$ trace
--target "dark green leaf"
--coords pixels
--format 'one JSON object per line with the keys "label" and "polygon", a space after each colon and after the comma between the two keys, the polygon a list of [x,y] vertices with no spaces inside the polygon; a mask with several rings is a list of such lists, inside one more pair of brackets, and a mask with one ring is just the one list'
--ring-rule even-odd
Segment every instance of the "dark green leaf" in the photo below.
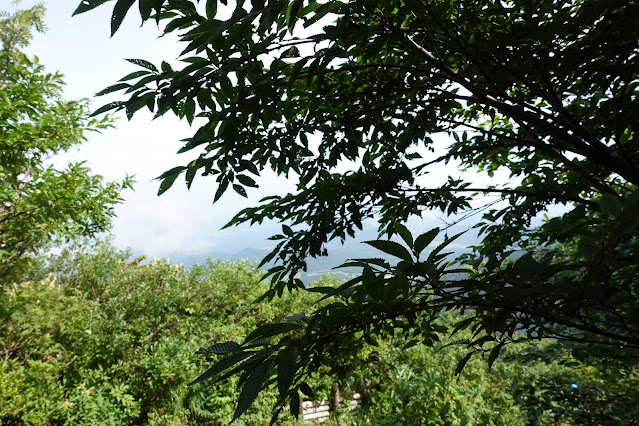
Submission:
{"label": "dark green leaf", "polygon": [[238,184],[233,184],[233,189],[240,195],[246,198],[247,198],[247,193],[244,187]]}
{"label": "dark green leaf", "polygon": [[309,398],[313,398],[314,397],[314,393],[310,387],[306,382],[304,382],[300,384],[299,389],[301,392]]}
{"label": "dark green leaf", "polygon": [[131,85],[127,83],[120,83],[110,86],[95,94],[95,96],[103,96],[103,95],[117,91],[131,87]]}
{"label": "dark green leaf", "polygon": [[237,342],[231,341],[226,341],[228,342],[217,343],[205,348],[200,348],[196,353],[200,354],[205,353],[221,354],[225,354],[238,351],[242,348]]}
{"label": "dark green leaf", "polygon": [[235,365],[246,358],[255,354],[252,352],[247,352],[243,352],[235,353],[223,358],[207,370],[201,375],[190,383],[188,385],[193,385],[209,379],[214,377],[222,372]]}
{"label": "dark green leaf", "polygon": [[617,216],[621,213],[623,206],[619,198],[614,195],[605,192],[602,196],[599,202],[599,206],[602,211],[607,214],[613,216]]}
{"label": "dark green leaf", "polygon": [[293,416],[297,419],[299,417],[300,411],[300,396],[297,390],[296,390],[291,394],[290,401],[290,411]]}
{"label": "dark green leaf", "polygon": [[135,2],[135,0],[117,0],[113,12],[111,19],[111,37],[116,33],[128,11]]}
{"label": "dark green leaf", "polygon": [[206,15],[207,19],[211,20],[214,19],[217,13],[217,0],[206,0]]}
{"label": "dark green leaf", "polygon": [[281,396],[284,396],[288,391],[292,383],[298,368],[298,362],[297,358],[298,352],[297,348],[293,347],[293,348],[286,350],[279,355],[278,366],[278,389]]}
{"label": "dark green leaf", "polygon": [[455,374],[457,376],[461,375],[462,372],[465,366],[472,356],[473,356],[474,352],[470,352],[463,358],[459,361],[456,367]]}
{"label": "dark green leaf", "polygon": [[244,175],[240,174],[236,176],[236,179],[242,184],[246,186],[253,187],[257,188],[258,186],[256,182],[251,177]]}
{"label": "dark green leaf", "polygon": [[170,189],[173,184],[177,178],[186,167],[180,166],[172,169],[164,173],[156,179],[161,180],[161,183],[158,192],[158,196],[161,195],[169,189]]}
{"label": "dark green leaf", "polygon": [[148,20],[152,12],[155,0],[139,0],[139,9],[142,20],[144,22]]}
{"label": "dark green leaf", "polygon": [[500,352],[504,345],[503,343],[499,343],[501,344],[496,345],[491,351],[488,358],[488,365],[489,369],[491,369]]}
{"label": "dark green leaf", "polygon": [[95,8],[111,0],[82,0],[78,6],[75,10],[72,15],[73,16],[86,12]]}
{"label": "dark green leaf", "polygon": [[582,237],[578,242],[578,249],[579,253],[588,258],[593,258],[597,254],[600,249],[600,244],[595,240],[589,237]]}
{"label": "dark green leaf", "polygon": [[99,108],[91,114],[91,117],[93,117],[103,113],[106,112],[116,109],[121,109],[125,103],[120,101],[115,101],[117,102],[112,102],[105,105]]}
{"label": "dark green leaf", "polygon": [[407,245],[409,247],[413,247],[413,239],[412,235],[406,226],[402,224],[398,223],[395,226],[395,230],[400,236]]}
{"label": "dark green leaf", "polygon": [[296,330],[302,328],[302,325],[298,324],[286,323],[273,323],[271,324],[266,324],[257,328],[246,337],[244,342],[247,343],[258,338],[265,338],[280,334],[289,331]]}
{"label": "dark green leaf", "polygon": [[255,368],[248,377],[243,387],[239,397],[238,402],[232,421],[236,420],[240,416],[249,408],[257,397],[263,385],[268,378],[273,367],[274,363],[274,359],[268,359]]}
{"label": "dark green leaf", "polygon": [[421,235],[416,238],[415,243],[413,247],[415,253],[418,255],[429,245],[440,232],[439,228],[435,228]]}
{"label": "dark green leaf", "polygon": [[141,70],[143,71],[137,71],[133,72],[122,78],[118,81],[125,81],[141,77],[149,74],[149,71],[145,71]]}
{"label": "dark green leaf", "polygon": [[533,257],[531,253],[527,253],[521,257],[517,260],[516,265],[518,271],[523,277],[528,278],[535,276],[539,274],[544,271],[544,266],[536,260]]}
{"label": "dark green leaf", "polygon": [[365,279],[364,275],[360,275],[354,277],[338,287],[338,288],[334,289],[319,300],[322,301],[330,297],[334,296],[347,290],[351,288]]}
{"label": "dark green leaf", "polygon": [[290,3],[287,9],[286,18],[287,26],[289,27],[289,31],[293,32],[292,31],[296,21],[297,15],[303,4],[303,0],[295,0],[291,3]]}
{"label": "dark green leaf", "polygon": [[228,187],[229,183],[229,182],[228,178],[224,178],[219,185],[214,197],[214,203],[218,201],[224,193]]}
{"label": "dark green leaf", "polygon": [[400,244],[393,241],[385,240],[374,240],[372,241],[365,241],[365,243],[373,247],[386,253],[404,260],[408,262],[412,262],[412,256],[406,248]]}
{"label": "dark green leaf", "polygon": [[158,71],[157,67],[151,63],[145,60],[141,59],[124,59],[127,61],[134,64],[139,66],[150,70],[153,72],[157,73]]}

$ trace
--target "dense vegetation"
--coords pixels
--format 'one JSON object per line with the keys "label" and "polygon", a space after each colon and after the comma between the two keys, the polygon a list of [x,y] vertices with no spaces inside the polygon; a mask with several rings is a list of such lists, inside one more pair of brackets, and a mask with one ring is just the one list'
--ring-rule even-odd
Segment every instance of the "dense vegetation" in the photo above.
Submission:
{"label": "dense vegetation", "polygon": [[20,50],[29,45],[33,30],[44,31],[44,6],[38,5],[30,9],[0,14],[0,267],[0,281],[20,275],[20,269],[28,264],[30,255],[45,247],[52,240],[65,241],[92,236],[109,229],[115,205],[123,201],[119,194],[132,183],[128,178],[121,182],[106,182],[98,175],[93,174],[83,163],[68,164],[66,168],[60,169],[53,166],[48,161],[51,157],[78,145],[85,140],[88,132],[97,131],[111,125],[109,116],[99,120],[89,118],[89,108],[87,100],[71,101],[64,99],[62,93],[63,81],[60,73],[48,73],[35,57],[29,57]]}
{"label": "dense vegetation", "polygon": [[[189,54],[183,71],[130,59],[142,68],[102,93],[126,89],[130,97],[97,110],[125,109],[129,117],[144,106],[162,115],[170,110],[192,122],[197,114],[209,121],[185,144],[184,151],[206,144],[203,155],[160,176],[162,193],[184,172],[189,186],[198,171],[217,176],[217,200],[229,186],[242,195],[264,168],[300,178],[297,192],[242,211],[231,224],[275,218],[283,222],[275,251],[267,258],[281,261],[264,276],[255,265],[213,262],[188,269],[160,260],[145,265],[105,243],[91,250],[71,244],[58,255],[45,251],[51,242],[89,239],[108,228],[114,205],[130,182],[105,183],[79,163],[61,171],[47,166],[45,159],[84,140],[86,131],[103,129],[111,119],[90,120],[85,102],[65,101],[60,94],[61,79],[21,53],[33,29],[43,29],[41,6],[1,18],[0,102],[0,424],[145,424],[296,423],[298,397],[325,399],[334,380],[342,385],[343,393],[364,392],[366,403],[334,424],[630,424],[639,416],[637,261],[639,202],[636,138],[637,40],[626,34],[638,24],[637,4],[587,1],[544,2],[356,1],[310,1],[236,2],[227,20],[217,20],[218,1],[208,0],[203,8],[188,0],[139,0],[141,18],[165,23],[164,32],[180,29]],[[308,256],[323,255],[327,241],[349,235],[368,217],[380,218],[383,231],[397,238],[367,243],[399,261],[355,259],[362,273],[344,284],[328,276],[306,288],[296,276]],[[414,236],[403,224],[410,215],[433,208],[465,216],[484,211],[480,230],[488,236],[461,268],[453,269],[445,250],[455,236],[435,245],[438,229]],[[440,186],[421,183],[430,166],[453,159],[489,173],[506,168],[513,178],[510,186],[473,187],[453,176]],[[426,159],[436,133],[447,132],[455,138],[445,155]],[[560,201],[568,212],[533,228],[531,218]],[[135,0],[116,0],[111,26],[115,33]],[[469,194],[499,193],[507,203],[474,206]],[[303,36],[294,32],[297,24],[308,27],[327,18],[335,22]],[[91,10],[109,0],[83,0],[77,12]],[[355,170],[336,171],[347,160]],[[312,54],[295,45],[315,44]]]}
{"label": "dense vegetation", "polygon": [[[179,67],[131,59],[138,68],[99,94],[120,93],[120,97],[95,112],[123,111],[130,117],[145,107],[159,116],[170,112],[198,126],[179,151],[193,156],[160,176],[159,194],[169,189],[181,175],[189,187],[198,174],[215,178],[216,202],[229,189],[246,196],[266,170],[297,180],[297,187],[287,195],[263,198],[257,205],[240,211],[228,225],[276,220],[283,224],[274,249],[264,262],[275,259],[267,299],[305,286],[296,275],[307,267],[306,258],[326,255],[327,242],[352,236],[367,218],[380,221],[380,236],[396,237],[368,243],[398,260],[361,259],[350,265],[362,267],[362,273],[339,289],[310,289],[335,302],[310,314],[256,329],[245,341],[220,342],[206,351],[225,356],[202,375],[201,379],[226,380],[225,368],[239,374],[243,387],[235,414],[239,417],[276,374],[281,405],[295,401],[311,371],[347,348],[357,354],[362,334],[368,340],[400,332],[406,341],[429,342],[437,331],[439,317],[450,311],[473,313],[456,328],[471,337],[458,340],[468,351],[455,370],[458,374],[473,356],[484,356],[491,365],[509,345],[542,339],[561,340],[589,356],[637,363],[639,344],[639,147],[638,143],[639,5],[636,1],[564,0],[560,1],[402,0],[244,0],[117,0],[109,23],[114,34],[127,14],[139,14],[143,22],[155,22],[162,33],[177,32],[184,47]],[[456,237],[435,244],[438,230],[414,236],[403,225],[425,212],[439,211],[453,222],[481,213],[478,229],[482,238],[461,269],[452,271],[444,250]],[[110,2],[104,0],[82,0],[75,13],[83,13]],[[539,226],[544,213],[559,212]],[[490,181],[496,172],[508,177]]]}
{"label": "dense vegetation", "polygon": [[97,252],[62,258],[42,271],[34,271],[34,280],[22,282],[6,289],[0,297],[0,338],[3,360],[0,382],[0,417],[4,422],[19,421],[29,424],[108,424],[117,425],[134,423],[177,424],[187,418],[193,422],[209,420],[213,425],[228,421],[232,410],[230,402],[235,390],[232,384],[208,389],[185,386],[197,375],[196,350],[211,338],[240,337],[257,324],[281,317],[285,307],[300,307],[296,299],[253,307],[247,303],[265,289],[257,284],[260,275],[256,269],[240,262],[224,264],[214,262],[188,270],[163,260],[146,266],[127,261],[128,254],[105,246]]}
{"label": "dense vegetation", "polygon": [[[12,425],[81,424],[121,425],[126,424],[225,424],[232,418],[234,402],[238,397],[237,379],[211,386],[186,386],[198,373],[201,360],[194,351],[219,339],[242,339],[258,325],[281,320],[291,310],[303,311],[314,308],[313,298],[289,295],[269,303],[250,304],[269,287],[259,281],[260,271],[244,262],[210,262],[187,269],[163,259],[144,265],[128,260],[129,254],[104,244],[91,251],[67,252],[44,263],[30,273],[30,279],[7,287],[0,297],[0,424]],[[470,361],[458,382],[452,372],[464,352],[461,347],[438,349],[447,341],[454,318],[447,316],[440,320],[442,343],[405,349],[401,338],[386,338],[367,346],[354,358],[336,361],[313,372],[308,383],[317,390],[316,400],[326,399],[333,381],[337,381],[345,394],[366,391],[369,403],[348,416],[333,421],[337,424],[500,424],[610,424],[639,416],[636,401],[639,397],[639,370],[587,365],[560,348],[532,345],[503,354],[490,373],[481,360]],[[277,395],[274,391],[263,394],[237,424],[267,424]],[[337,281],[325,278],[315,286],[335,286]],[[281,418],[283,424],[297,423],[290,416]]]}

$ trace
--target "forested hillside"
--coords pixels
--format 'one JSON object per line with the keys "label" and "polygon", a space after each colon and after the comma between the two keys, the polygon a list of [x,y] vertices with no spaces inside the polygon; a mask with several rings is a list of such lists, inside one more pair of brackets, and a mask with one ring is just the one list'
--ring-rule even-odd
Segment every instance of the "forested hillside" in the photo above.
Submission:
{"label": "forested hillside", "polygon": [[[244,1],[190,0],[81,0],[75,15],[109,4],[114,6],[107,25],[114,36],[127,15],[136,14],[185,45],[178,66],[127,58],[133,71],[98,94],[121,97],[91,112],[87,100],[66,100],[61,76],[24,53],[35,31],[45,31],[42,5],[0,15],[0,425],[135,425],[302,424],[300,402],[326,400],[338,387],[345,398],[359,393],[361,405],[334,407],[327,424],[592,425],[636,424],[639,417],[639,150],[636,119],[639,82],[639,3],[590,0],[540,1],[302,0]],[[80,162],[56,168],[50,160],[114,125],[110,112],[123,112],[130,119],[144,108],[159,117],[171,113],[194,127],[179,151],[193,157],[158,176],[160,196],[183,177],[187,187],[213,176],[211,200],[218,203],[228,189],[244,197],[269,173],[295,181],[289,194],[268,196],[238,212],[225,227],[278,222],[273,249],[258,263],[213,260],[186,266],[138,257],[103,240],[132,179],[109,182]],[[347,247],[346,276],[323,275],[333,244],[344,243],[372,219],[381,225],[362,250]],[[467,249],[451,226],[471,218],[480,238]],[[409,220],[418,220],[438,210],[446,229],[409,229]],[[481,174],[510,176],[504,182],[474,180]]]}
{"label": "forested hillside", "polygon": [[[42,262],[23,280],[4,287],[0,302],[0,424],[13,425],[81,424],[88,425],[161,424],[217,425],[230,422],[239,393],[236,379],[210,386],[188,384],[199,375],[203,359],[194,352],[214,341],[245,338],[256,326],[283,320],[291,312],[310,312],[318,307],[310,293],[292,295],[253,305],[252,301],[269,288],[267,284],[258,282],[262,273],[249,263],[212,261],[188,269],[162,260],[144,265],[130,260],[127,253],[102,243],[96,250],[68,251]],[[331,424],[443,424],[506,425],[527,424],[613,424],[638,417],[639,369],[624,366],[624,362],[599,364],[576,359],[566,347],[553,343],[531,344],[504,352],[490,371],[482,360],[472,360],[458,380],[454,375],[455,365],[465,354],[461,347],[440,349],[451,340],[452,325],[458,320],[453,313],[437,320],[438,330],[427,344],[408,347],[400,335],[367,342],[356,358],[340,359],[311,371],[308,383],[316,392],[310,400],[327,400],[333,381],[338,383],[344,396],[356,392],[366,394],[366,403],[349,414],[343,411],[333,414]],[[236,424],[268,424],[277,391],[265,392]],[[337,286],[337,280],[325,277],[314,286]],[[281,416],[281,424],[298,424],[289,414]]]}

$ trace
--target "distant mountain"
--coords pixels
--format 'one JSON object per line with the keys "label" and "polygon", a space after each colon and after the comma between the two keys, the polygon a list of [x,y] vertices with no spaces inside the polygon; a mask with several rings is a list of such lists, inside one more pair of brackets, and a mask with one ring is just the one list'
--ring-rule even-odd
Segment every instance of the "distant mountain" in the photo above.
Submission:
{"label": "distant mountain", "polygon": [[[308,259],[308,271],[300,277],[305,282],[311,282],[326,273],[336,274],[341,280],[359,272],[357,268],[333,269],[350,259],[380,257],[393,262],[397,260],[362,242],[378,239],[377,228],[374,223],[366,223],[363,230],[358,232],[355,238],[348,239],[342,244],[338,242],[332,242],[327,245],[328,256]],[[245,259],[251,262],[260,262],[269,252],[272,241],[266,240],[265,233],[273,232],[272,226],[266,229],[259,228],[257,232],[249,238],[245,233],[241,234],[241,238],[233,238],[231,242],[224,239],[217,240],[217,247],[225,247],[227,251],[216,249],[204,252],[193,253],[181,251],[165,254],[161,257],[168,257],[175,263],[183,263],[187,268],[197,263],[204,264],[207,258],[223,260],[234,260]],[[451,244],[447,251],[452,252],[454,257],[469,251],[469,247],[478,243],[478,237],[475,229],[466,230],[475,223],[469,222],[444,231],[431,245],[431,249],[440,244],[446,236],[451,236],[461,231],[468,230]],[[409,221],[408,226],[415,237],[420,234],[433,228],[436,224],[431,220],[424,220],[417,218]],[[149,254],[150,259],[154,254]]]}
{"label": "distant mountain", "polygon": [[[328,256],[307,259],[308,270],[300,275],[303,282],[309,283],[318,279],[323,275],[328,273],[336,276],[340,279],[346,279],[359,272],[359,268],[347,268],[333,269],[351,259],[364,258],[384,258],[392,264],[398,260],[366,244],[351,242],[343,246],[332,247],[328,251]],[[175,263],[182,263],[187,267],[205,263],[207,258],[222,260],[247,260],[251,262],[260,262],[271,250],[248,247],[232,254],[224,253],[210,253],[194,254],[174,253],[168,257]],[[469,250],[456,248],[446,251],[454,253],[451,257],[456,257]],[[273,265],[273,261],[264,266],[264,270]],[[440,242],[435,242],[432,249]]]}

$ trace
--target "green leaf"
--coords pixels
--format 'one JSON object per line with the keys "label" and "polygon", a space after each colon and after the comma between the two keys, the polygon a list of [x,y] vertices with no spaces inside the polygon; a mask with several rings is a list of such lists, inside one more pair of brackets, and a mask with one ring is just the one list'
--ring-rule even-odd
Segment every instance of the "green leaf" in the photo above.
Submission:
{"label": "green leaf", "polygon": [[220,373],[235,365],[246,358],[254,354],[254,352],[250,352],[246,351],[232,354],[222,359],[207,370],[197,378],[188,384],[190,386],[204,381],[216,376]]}
{"label": "green leaf", "polygon": [[268,359],[253,370],[248,377],[244,385],[240,394],[235,412],[234,411],[232,422],[240,416],[250,407],[257,397],[264,384],[268,378],[273,367],[274,363],[274,359]]}
{"label": "green leaf", "polygon": [[111,19],[111,37],[116,33],[128,11],[135,2],[135,0],[118,0],[114,8],[113,13]]}
{"label": "green leaf", "polygon": [[143,22],[148,20],[152,12],[155,0],[139,0],[139,7],[140,15],[142,19]]}
{"label": "green leaf", "polygon": [[228,187],[229,183],[229,179],[225,177],[221,182],[216,191],[214,198],[214,203],[218,201],[224,193]]}
{"label": "green leaf", "polygon": [[297,330],[303,327],[299,324],[285,323],[273,323],[271,324],[266,324],[259,327],[252,332],[245,338],[244,342],[245,344],[254,340],[258,338],[265,338],[280,334],[288,331]]}
{"label": "green leaf", "polygon": [[248,197],[247,193],[244,187],[238,184],[233,184],[233,189],[240,195],[246,198]]}
{"label": "green leaf", "polygon": [[459,361],[456,367],[455,373],[453,373],[457,376],[459,376],[462,372],[464,368],[467,363],[471,358],[473,356],[474,352],[470,352],[463,358]]}
{"label": "green leaf", "polygon": [[469,317],[471,318],[466,318],[458,322],[453,330],[450,334],[450,336],[452,336],[459,331],[463,329],[465,329],[472,323],[476,320],[476,317]]}
{"label": "green leaf", "polygon": [[297,419],[299,417],[300,411],[300,397],[299,393],[296,389],[291,395],[290,402],[290,411],[293,416]]}
{"label": "green leaf", "polygon": [[290,32],[292,32],[294,26],[296,21],[297,15],[303,4],[303,0],[295,0],[289,4],[286,14],[286,22]]}
{"label": "green leaf", "polygon": [[184,103],[184,114],[186,117],[189,124],[190,125],[192,124],[195,114],[196,105],[194,100],[192,99],[187,99]]}
{"label": "green leaf", "polygon": [[243,170],[247,170],[251,173],[255,175],[259,175],[259,171],[256,165],[251,161],[244,159],[240,159],[239,162]]}
{"label": "green leaf", "polygon": [[304,382],[300,384],[299,389],[301,392],[309,398],[313,398],[314,397],[314,393],[310,387],[306,382]]}
{"label": "green leaf", "polygon": [[488,363],[489,371],[492,367],[492,366],[499,355],[500,352],[504,345],[504,343],[500,343],[492,349],[489,355],[488,359]]}
{"label": "green leaf", "polygon": [[149,71],[146,71],[142,70],[140,71],[136,71],[129,74],[119,80],[120,81],[125,81],[141,77],[149,74]]}
{"label": "green leaf", "polygon": [[335,292],[335,288],[333,287],[319,286],[315,287],[309,287],[304,290],[308,292],[330,295]]}
{"label": "green leaf", "polygon": [[461,233],[456,234],[451,237],[446,239],[432,250],[428,257],[428,262],[438,262],[439,260],[444,258],[451,253],[445,253],[439,254],[445,248],[452,242],[461,236],[465,231],[459,232]]}
{"label": "green leaf", "polygon": [[627,196],[625,201],[624,202],[624,208],[631,208],[636,207],[639,203],[639,188],[631,193]]}
{"label": "green leaf", "polygon": [[320,302],[330,297],[334,296],[343,292],[351,288],[365,279],[365,275],[360,275],[352,278],[337,288],[332,289],[332,291],[320,299]]}
{"label": "green leaf", "polygon": [[236,179],[242,184],[249,187],[253,187],[257,188],[258,186],[256,182],[250,177],[245,175],[239,174],[240,175],[236,175]]}
{"label": "green leaf", "polygon": [[298,368],[298,349],[294,347],[290,349],[283,351],[280,356],[278,362],[278,389],[281,396],[283,396],[288,392],[289,388],[292,383]]}
{"label": "green leaf", "polygon": [[413,237],[407,227],[402,224],[398,223],[395,226],[395,230],[400,236],[407,245],[409,247],[413,247]]}
{"label": "green leaf", "polygon": [[95,96],[103,96],[103,95],[117,91],[131,87],[131,85],[127,83],[118,83],[116,84],[108,87],[95,94]]}
{"label": "green leaf", "polygon": [[243,384],[245,381],[245,379],[255,367],[261,363],[276,351],[273,347],[268,349],[262,350],[257,352],[253,352],[250,358],[244,361],[240,364],[231,369],[216,377],[213,383],[219,383],[223,382],[229,378],[241,372],[244,377]]}
{"label": "green leaf", "polygon": [[337,12],[339,8],[343,7],[345,3],[339,2],[330,2],[322,4],[315,10],[312,11],[316,13],[304,23],[304,28],[306,28],[321,20],[323,17],[332,12]]}
{"label": "green leaf", "polygon": [[405,247],[400,244],[393,241],[385,240],[374,240],[372,241],[365,241],[364,243],[384,252],[391,255],[407,261],[408,263],[413,261],[412,257],[410,253]]}
{"label": "green leaf", "polygon": [[431,244],[434,239],[440,232],[439,228],[435,228],[431,230],[417,237],[417,238],[413,247],[414,252],[418,255],[430,244]]}
{"label": "green leaf", "polygon": [[150,70],[153,72],[157,73],[158,71],[157,67],[151,63],[145,60],[141,59],[124,59],[127,61],[134,64],[139,66]]}
{"label": "green leaf", "polygon": [[597,241],[592,238],[588,237],[583,237],[579,239],[577,246],[578,252],[587,258],[592,258],[596,256],[600,249],[600,245]]}
{"label": "green leaf", "polygon": [[90,115],[90,117],[93,117],[103,113],[106,112],[116,109],[122,109],[124,102],[118,101],[114,101],[116,102],[111,102],[99,108]]}
{"label": "green leaf", "polygon": [[303,16],[305,16],[316,11],[320,8],[326,4],[316,2],[315,0],[311,0],[310,3],[299,12],[298,15]]}
{"label": "green leaf", "polygon": [[527,278],[533,277],[540,274],[545,269],[543,264],[542,264],[532,257],[532,253],[527,253],[516,261],[516,267],[519,273],[522,277]]}
{"label": "green leaf", "polygon": [[242,348],[237,342],[231,341],[226,341],[228,342],[217,343],[205,348],[201,348],[195,353],[201,354],[206,353],[221,354],[225,354],[238,351]]}
{"label": "green leaf", "polygon": [[177,178],[186,167],[178,166],[164,173],[156,179],[162,180],[157,195],[161,195],[171,188],[173,184]]}
{"label": "green leaf", "polygon": [[193,181],[198,170],[198,166],[195,160],[194,161],[190,163],[186,171],[185,175],[185,179],[187,186],[188,189],[190,190]]}
{"label": "green leaf", "polygon": [[111,0],[83,0],[78,6],[75,10],[72,15],[73,16],[86,12],[95,8]]}
{"label": "green leaf", "polygon": [[599,202],[599,206],[602,212],[612,216],[617,216],[622,212],[623,206],[620,200],[614,195],[605,192],[602,196]]}
{"label": "green leaf", "polygon": [[207,19],[211,20],[214,19],[217,13],[218,3],[217,5],[217,0],[207,0],[206,3],[206,9],[205,7],[206,15]]}

